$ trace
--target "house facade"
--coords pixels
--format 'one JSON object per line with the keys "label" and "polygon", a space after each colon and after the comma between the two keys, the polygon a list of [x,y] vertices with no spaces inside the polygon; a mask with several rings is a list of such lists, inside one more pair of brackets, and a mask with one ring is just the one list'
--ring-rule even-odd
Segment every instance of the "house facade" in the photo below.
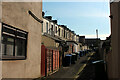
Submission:
{"label": "house facade", "polygon": [[60,34],[59,36],[62,40],[66,41],[66,34],[65,36],[66,32],[66,28],[65,30],[66,26],[64,25],[59,25],[59,33],[60,31],[59,35]]}
{"label": "house facade", "polygon": [[69,47],[68,53],[70,54],[76,52],[77,48],[77,44],[78,45],[76,41],[76,37],[74,31],[69,30],[69,34],[68,32],[69,36],[67,40],[66,39],[67,44]]}
{"label": "house facade", "polygon": [[43,23],[42,30],[43,28],[42,33],[42,39],[41,44],[42,44],[41,48],[42,48],[41,54],[42,58],[41,61],[42,59],[41,64],[42,62],[41,66],[42,64],[41,68],[42,67],[41,69],[42,73],[41,71],[42,76],[47,76],[52,74],[59,69],[61,63],[60,56],[61,51],[60,48],[60,44],[61,40],[59,36],[59,32],[60,32],[59,28],[57,24],[57,20],[52,20],[52,16],[43,16]]}
{"label": "house facade", "polygon": [[0,56],[2,60],[3,61],[0,61],[2,69],[1,77],[4,78],[36,78],[44,76],[47,76],[52,74],[58,70],[62,64],[64,56],[67,54],[71,54],[72,53],[77,52],[81,49],[80,44],[82,47],[82,45],[79,41],[79,35],[76,35],[74,31],[72,31],[65,25],[59,25],[57,24],[57,20],[52,20],[52,16],[44,16],[42,12],[42,1],[40,2],[3,2],[2,5],[2,20],[0,25],[2,26],[0,31],[2,34],[1,43],[2,55]]}
{"label": "house facade", "polygon": [[2,46],[1,44],[2,50],[2,78],[37,78],[41,76],[41,35],[42,17],[42,2],[2,2]]}
{"label": "house facade", "polygon": [[79,39],[79,35],[76,35],[76,43],[77,41],[78,45],[76,45],[76,52],[83,50],[82,49],[82,43],[80,43]]}

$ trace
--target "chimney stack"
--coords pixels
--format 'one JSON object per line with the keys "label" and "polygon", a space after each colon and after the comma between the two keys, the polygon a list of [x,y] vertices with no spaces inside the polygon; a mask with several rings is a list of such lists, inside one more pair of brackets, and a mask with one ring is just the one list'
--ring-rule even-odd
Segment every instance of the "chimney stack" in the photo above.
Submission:
{"label": "chimney stack", "polygon": [[52,16],[46,16],[44,17],[50,20],[52,20]]}
{"label": "chimney stack", "polygon": [[42,17],[44,17],[45,13],[46,12],[42,12]]}
{"label": "chimney stack", "polygon": [[57,24],[57,20],[53,20],[51,21]]}

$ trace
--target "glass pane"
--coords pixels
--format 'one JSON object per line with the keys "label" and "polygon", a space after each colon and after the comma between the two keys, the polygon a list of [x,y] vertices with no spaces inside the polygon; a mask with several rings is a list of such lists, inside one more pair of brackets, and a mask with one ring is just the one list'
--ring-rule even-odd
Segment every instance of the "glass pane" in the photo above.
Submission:
{"label": "glass pane", "polygon": [[15,55],[18,56],[25,56],[25,40],[21,39],[16,39],[15,51]]}
{"label": "glass pane", "polygon": [[13,45],[9,44],[7,44],[6,47],[6,55],[14,56],[13,55]]}
{"label": "glass pane", "polygon": [[57,26],[56,28],[56,34],[57,32]]}
{"label": "glass pane", "polygon": [[14,46],[13,48],[14,44],[14,38],[4,35],[3,34],[2,41],[2,54],[4,55],[8,55],[12,56],[13,54],[13,50]]}
{"label": "glass pane", "polygon": [[5,53],[5,46],[6,45],[2,44],[2,50],[1,48],[2,52],[2,55],[6,54]]}
{"label": "glass pane", "polygon": [[51,31],[53,31],[53,25],[51,25]]}

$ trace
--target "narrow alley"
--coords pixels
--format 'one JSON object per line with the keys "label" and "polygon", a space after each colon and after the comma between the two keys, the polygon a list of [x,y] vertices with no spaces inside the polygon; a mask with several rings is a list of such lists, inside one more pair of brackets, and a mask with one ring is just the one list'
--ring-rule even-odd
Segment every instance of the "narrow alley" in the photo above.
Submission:
{"label": "narrow alley", "polygon": [[[95,52],[91,52],[85,56],[79,58],[78,56],[78,60],[74,63],[76,64],[71,64],[71,66],[63,67],[60,68],[59,71],[58,71],[47,77],[39,78],[41,79],[35,79],[38,80],[80,80],[82,77],[82,80],[93,80],[95,78],[95,74],[94,69],[93,67],[89,67],[91,70],[88,70],[87,68],[88,66],[89,64],[90,63],[95,60],[95,57],[93,61],[93,58],[95,54]],[[87,76],[86,78],[86,73],[87,74],[90,74],[88,75]],[[87,73],[86,70],[86,68],[87,69]]]}
{"label": "narrow alley", "polygon": [[47,1],[41,0],[36,1],[32,0],[0,0],[0,79],[5,80],[109,80],[113,80],[120,79],[120,67],[119,58],[120,48],[119,44],[120,38],[119,31],[120,21],[120,0],[93,0],[95,1],[90,0],[86,1],[87,0],[74,0],[71,2],[69,2],[73,0],[63,0],[65,1],[60,0],[53,2],[50,0]]}

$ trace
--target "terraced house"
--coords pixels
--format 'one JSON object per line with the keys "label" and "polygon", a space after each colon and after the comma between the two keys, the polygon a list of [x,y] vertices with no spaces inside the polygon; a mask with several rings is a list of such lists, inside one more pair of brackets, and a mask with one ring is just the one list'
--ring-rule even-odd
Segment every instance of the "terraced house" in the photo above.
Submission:
{"label": "terraced house", "polygon": [[[78,52],[80,49],[80,45],[83,44],[79,42],[79,36],[74,33],[74,31],[72,31],[68,28],[67,27],[66,25],[59,25],[57,24],[57,20],[52,20],[52,16],[45,16],[45,14],[43,11],[43,17],[42,32],[42,39],[41,44],[42,44],[41,48],[42,48],[41,54],[42,58],[41,57],[42,61],[41,63],[42,63],[41,69],[42,75],[42,76],[46,76],[50,75],[55,72],[59,69],[59,67],[63,65],[62,63],[64,62],[64,58],[66,54],[70,54],[74,52]],[[79,43],[79,46],[78,44]]]}
{"label": "terraced house", "polygon": [[62,40],[59,38],[60,31],[57,24],[57,20],[52,20],[52,16],[44,16],[44,11],[43,13],[43,19],[42,34],[42,42],[41,40],[42,47],[41,45],[42,50],[41,55],[42,53],[41,57],[42,56],[41,70],[42,76],[46,76],[50,75],[59,69],[60,63],[61,63],[59,59],[61,49],[60,51],[60,44]]}
{"label": "terraced house", "polygon": [[70,37],[69,35],[69,39],[67,39],[66,43],[67,41],[67,45],[69,45],[69,48],[68,53],[70,54],[74,52],[75,52],[75,48],[76,50],[75,45],[78,45],[75,40],[75,35],[74,31],[71,31],[70,29],[69,33]]}
{"label": "terraced house", "polygon": [[75,52],[81,51],[82,49],[82,43],[80,43],[79,38],[80,36],[79,35],[75,35],[76,37],[76,43],[79,45],[75,45]]}
{"label": "terraced house", "polygon": [[1,77],[4,78],[31,78],[31,79],[50,75],[59,70],[59,69],[63,64],[65,55],[67,54],[71,54],[77,52],[81,50],[84,50],[82,46],[84,46],[84,42],[80,42],[80,36],[75,34],[75,32],[70,30],[66,25],[58,25],[57,20],[53,20],[51,16],[45,16],[45,14],[42,10],[42,1],[40,2],[2,2],[2,20],[0,25],[2,26],[0,30],[2,36],[1,45],[1,49],[2,55],[0,55],[2,61],[0,61],[2,65],[2,73]]}

